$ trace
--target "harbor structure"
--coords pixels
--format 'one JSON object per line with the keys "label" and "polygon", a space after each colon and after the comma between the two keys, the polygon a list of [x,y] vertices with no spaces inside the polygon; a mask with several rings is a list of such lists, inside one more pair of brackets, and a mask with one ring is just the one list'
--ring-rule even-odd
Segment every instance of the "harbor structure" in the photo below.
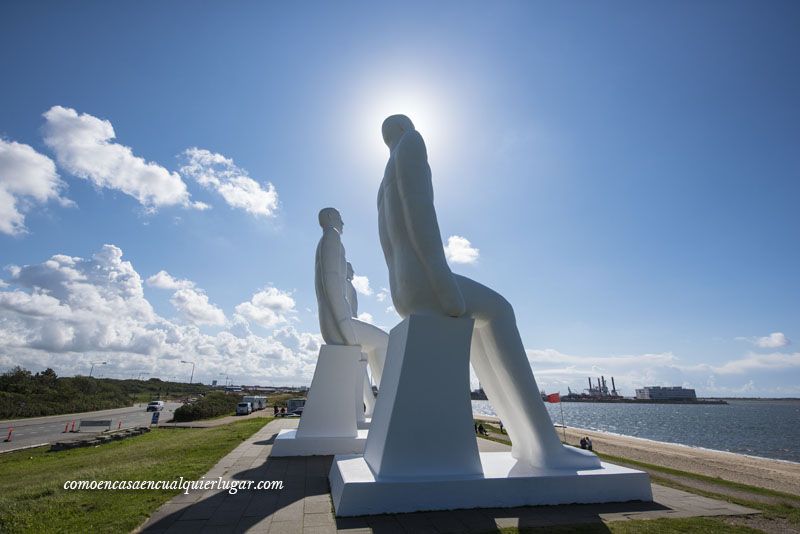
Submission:
{"label": "harbor structure", "polygon": [[676,401],[696,401],[697,397],[694,389],[689,389],[678,386],[669,387],[655,386],[647,386],[640,389],[636,389],[636,400],[653,400]]}

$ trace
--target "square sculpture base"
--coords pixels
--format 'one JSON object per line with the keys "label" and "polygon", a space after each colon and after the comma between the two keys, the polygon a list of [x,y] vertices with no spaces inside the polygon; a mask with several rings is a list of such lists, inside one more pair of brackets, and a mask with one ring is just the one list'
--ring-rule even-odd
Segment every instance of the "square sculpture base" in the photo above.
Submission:
{"label": "square sculpture base", "polygon": [[303,437],[296,437],[296,429],[283,429],[275,438],[270,456],[275,457],[306,456],[362,454],[364,449],[368,434],[368,430],[359,430],[357,437],[327,437],[323,436]]}
{"label": "square sculpture base", "polygon": [[577,471],[540,469],[519,466],[509,452],[480,453],[480,458],[484,473],[479,476],[473,475],[462,477],[377,480],[363,457],[350,455],[335,457],[329,477],[336,516],[352,516],[472,508],[500,508],[521,506],[638,501],[653,501],[648,473],[605,463],[598,469]]}

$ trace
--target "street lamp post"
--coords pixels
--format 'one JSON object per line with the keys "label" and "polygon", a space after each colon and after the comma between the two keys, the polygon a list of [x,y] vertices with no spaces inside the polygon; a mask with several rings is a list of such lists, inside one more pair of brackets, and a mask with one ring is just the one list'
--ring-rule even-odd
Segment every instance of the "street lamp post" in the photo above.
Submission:
{"label": "street lamp post", "polygon": [[181,360],[181,363],[190,364],[192,365],[192,369],[191,373],[190,380],[189,384],[191,385],[193,380],[193,375],[195,367],[195,362],[189,361]]}
{"label": "street lamp post", "polygon": [[93,373],[93,369],[95,365],[105,365],[108,363],[105,361],[101,361],[103,362],[91,362],[90,374],[89,377],[92,377]]}

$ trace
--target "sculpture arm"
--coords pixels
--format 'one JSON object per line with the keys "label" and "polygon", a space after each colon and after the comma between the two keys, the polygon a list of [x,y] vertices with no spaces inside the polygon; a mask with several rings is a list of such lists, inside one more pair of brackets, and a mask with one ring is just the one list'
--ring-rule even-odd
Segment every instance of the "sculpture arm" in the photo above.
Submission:
{"label": "sculpture arm", "polygon": [[348,294],[348,301],[350,305],[351,311],[351,317],[358,317],[358,302],[357,293],[354,287],[350,281],[347,282],[348,286],[347,288]]}
{"label": "sculpture arm", "polygon": [[396,148],[395,161],[397,182],[404,215],[405,225],[418,258],[425,268],[431,285],[444,312],[448,315],[458,317],[465,313],[464,299],[445,258],[440,232],[433,202],[433,194],[430,168],[428,164],[424,141],[418,131],[409,131],[403,137]]}
{"label": "sculpture arm", "polygon": [[358,345],[357,339],[350,314],[350,308],[345,296],[345,275],[340,270],[340,265],[344,265],[344,260],[341,256],[342,248],[338,234],[324,237],[321,254],[324,292],[331,311],[335,319],[344,340],[349,345]]}

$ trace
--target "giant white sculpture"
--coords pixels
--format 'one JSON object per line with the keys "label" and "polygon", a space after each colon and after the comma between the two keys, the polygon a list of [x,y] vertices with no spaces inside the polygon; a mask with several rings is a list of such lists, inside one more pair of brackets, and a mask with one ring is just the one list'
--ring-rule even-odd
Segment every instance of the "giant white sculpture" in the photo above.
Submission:
{"label": "giant white sculpture", "polygon": [[317,216],[323,233],[316,250],[315,263],[315,282],[320,330],[325,343],[321,348],[308,396],[298,428],[282,430],[277,437],[271,452],[271,456],[293,456],[324,455],[363,451],[367,433],[366,428],[359,429],[359,422],[365,423],[363,399],[367,359],[362,357],[362,351],[372,355],[373,361],[383,363],[388,337],[382,330],[354,318],[348,294],[350,287],[345,250],[341,240],[344,224],[338,210],[324,207]]}
{"label": "giant white sculpture", "polygon": [[[431,175],[424,141],[407,116],[393,115],[383,123],[383,137],[391,152],[378,195],[379,233],[388,268],[393,305],[404,321],[391,331],[386,365],[364,456],[336,456],[330,475],[332,493],[337,515],[356,515],[423,510],[652,499],[647,474],[601,462],[593,453],[562,445],[543,404],[517,328],[513,308],[500,294],[468,278],[453,274],[446,261],[433,202]],[[513,441],[512,453],[477,453],[468,391],[470,362]],[[419,419],[420,397],[425,398],[426,423]]]}

